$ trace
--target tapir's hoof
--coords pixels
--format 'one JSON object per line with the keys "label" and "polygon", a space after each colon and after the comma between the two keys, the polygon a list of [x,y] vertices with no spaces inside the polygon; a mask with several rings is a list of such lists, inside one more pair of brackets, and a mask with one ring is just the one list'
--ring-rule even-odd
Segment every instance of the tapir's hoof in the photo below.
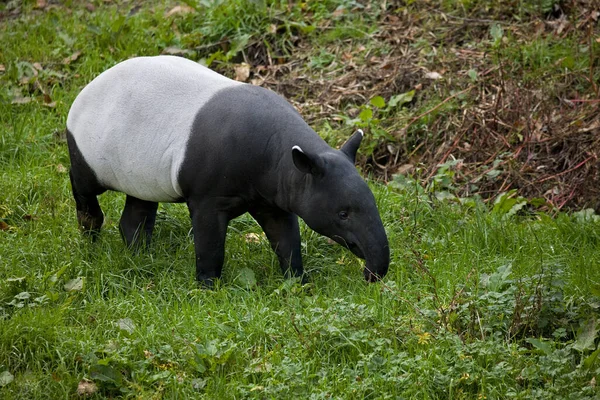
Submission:
{"label": "tapir's hoof", "polygon": [[372,272],[367,269],[366,268],[363,272],[364,274],[365,280],[370,283],[372,283],[380,281],[382,278],[378,275]]}
{"label": "tapir's hoof", "polygon": [[215,282],[217,278],[198,278],[198,282],[199,284],[202,289],[213,290],[215,287]]}
{"label": "tapir's hoof", "polygon": [[88,229],[88,230],[81,228],[82,234],[86,237],[90,238],[92,242],[96,242],[98,239],[100,235],[100,230],[92,229]]}
{"label": "tapir's hoof", "polygon": [[302,276],[301,274],[300,281],[301,285],[306,285],[312,282],[307,274],[303,274]]}

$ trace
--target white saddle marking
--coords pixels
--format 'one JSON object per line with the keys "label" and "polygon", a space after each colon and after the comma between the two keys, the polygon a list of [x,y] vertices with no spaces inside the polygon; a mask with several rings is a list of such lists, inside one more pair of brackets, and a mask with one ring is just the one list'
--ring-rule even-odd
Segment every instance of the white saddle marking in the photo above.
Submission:
{"label": "white saddle marking", "polygon": [[96,174],[100,183],[114,189],[147,201],[168,202],[183,197],[177,178],[184,157],[194,118],[202,107],[221,89],[242,84],[227,78],[193,61],[173,56],[158,56],[134,58],[120,63],[101,74],[83,89],[72,105],[67,120],[67,126],[84,158]]}

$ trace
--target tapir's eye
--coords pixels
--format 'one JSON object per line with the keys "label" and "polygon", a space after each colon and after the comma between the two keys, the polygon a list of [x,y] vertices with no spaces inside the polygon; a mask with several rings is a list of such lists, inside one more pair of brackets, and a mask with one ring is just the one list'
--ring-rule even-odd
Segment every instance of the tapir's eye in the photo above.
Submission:
{"label": "tapir's eye", "polygon": [[344,220],[348,219],[349,215],[348,216],[348,212],[344,211],[340,211],[338,214],[339,218],[343,220]]}

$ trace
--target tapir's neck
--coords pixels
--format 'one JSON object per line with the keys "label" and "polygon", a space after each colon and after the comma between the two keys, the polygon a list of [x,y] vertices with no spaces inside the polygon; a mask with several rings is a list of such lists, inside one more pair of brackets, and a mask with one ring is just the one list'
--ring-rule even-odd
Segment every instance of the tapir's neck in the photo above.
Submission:
{"label": "tapir's neck", "polygon": [[292,162],[286,172],[282,174],[278,183],[278,189],[275,198],[276,205],[280,208],[284,210],[295,214],[299,214],[301,209],[301,204],[307,195],[311,177],[297,170]]}
{"label": "tapir's neck", "polygon": [[304,173],[297,169],[293,162],[292,155],[292,147],[298,146],[307,151],[314,153],[321,154],[332,150],[320,137],[311,130],[303,134],[293,135],[291,139],[286,136],[281,137],[277,146],[280,150],[271,154],[274,158],[271,163],[272,167],[272,171],[266,178],[266,184],[270,187],[269,192],[273,193],[273,198],[276,206],[286,211],[299,214],[303,204],[310,195],[309,190],[313,177],[309,174]]}
{"label": "tapir's neck", "polygon": [[[310,153],[319,154],[332,151],[331,147],[311,129],[296,110],[283,98],[271,91],[251,85],[244,85],[221,91],[219,95],[212,98],[209,105],[203,108],[202,120],[196,119],[198,141],[187,143],[197,148],[204,148],[214,137],[205,135],[206,127],[212,127],[220,133],[218,143],[232,143],[238,151],[227,154],[227,159],[236,165],[235,172],[240,178],[239,185],[247,184],[252,196],[260,196],[262,201],[290,212],[298,213],[298,207],[306,197],[306,188],[310,178],[306,176],[295,167],[292,157],[292,149],[297,146]],[[222,110],[230,110],[235,117],[230,116],[223,121]]]}

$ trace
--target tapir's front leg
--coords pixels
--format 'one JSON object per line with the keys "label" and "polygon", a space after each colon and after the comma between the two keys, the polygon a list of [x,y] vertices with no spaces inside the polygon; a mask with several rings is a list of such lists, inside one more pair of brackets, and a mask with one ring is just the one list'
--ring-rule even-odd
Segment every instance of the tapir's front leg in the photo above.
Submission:
{"label": "tapir's front leg", "polygon": [[208,201],[200,202],[188,201],[188,206],[192,222],[196,259],[196,279],[203,285],[207,287],[213,287],[215,278],[220,278],[224,260],[224,248],[227,227],[229,220],[227,213],[217,210],[215,206]]}
{"label": "tapir's front leg", "polygon": [[301,241],[298,222],[298,218],[295,214],[287,212],[277,208],[266,207],[249,210],[251,214],[261,226],[265,233],[278,257],[282,271],[285,277],[289,277],[293,276],[298,277],[303,276],[303,270],[301,254]]}

